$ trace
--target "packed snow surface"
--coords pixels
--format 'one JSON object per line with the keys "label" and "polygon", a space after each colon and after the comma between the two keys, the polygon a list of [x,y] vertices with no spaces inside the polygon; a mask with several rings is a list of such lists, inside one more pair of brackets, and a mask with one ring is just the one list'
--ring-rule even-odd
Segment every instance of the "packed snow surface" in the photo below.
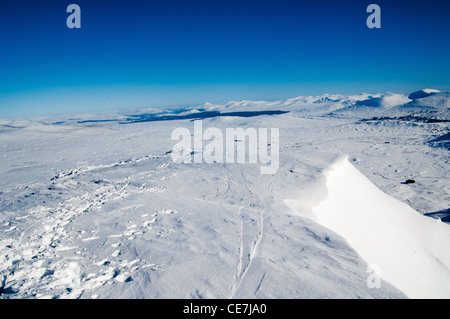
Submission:
{"label": "packed snow surface", "polygon": [[[407,95],[393,93],[379,94],[307,96],[275,101],[241,101],[165,110],[153,108],[124,112],[0,120],[0,298],[385,298],[450,297],[449,223],[445,223],[450,202],[448,141],[450,113],[450,93],[427,89]],[[180,127],[194,135],[195,120],[201,120],[203,129],[211,128],[224,133],[230,128],[279,129],[279,168],[274,174],[261,174],[261,163],[237,162],[174,162],[172,132]],[[368,283],[374,276],[369,266],[377,268],[380,284],[374,287]],[[196,144],[192,151],[193,157],[206,151]],[[237,139],[230,142],[238,145],[244,141]]]}

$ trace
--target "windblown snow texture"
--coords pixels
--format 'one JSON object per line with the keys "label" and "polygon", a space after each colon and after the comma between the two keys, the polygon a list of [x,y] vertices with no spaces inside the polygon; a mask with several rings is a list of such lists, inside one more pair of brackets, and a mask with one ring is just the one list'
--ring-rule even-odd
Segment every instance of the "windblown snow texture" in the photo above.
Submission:
{"label": "windblown snow texture", "polygon": [[[448,150],[450,93],[428,89],[405,95],[391,93],[379,94],[307,96],[277,101],[236,101],[218,105],[209,104],[170,110],[151,109],[64,117],[0,120],[0,298],[364,298],[449,297],[450,278],[448,210],[450,204]],[[203,119],[203,128],[280,128],[280,167],[274,175],[260,175],[260,164],[218,163],[173,163],[170,154],[172,147],[171,132],[179,126],[193,130],[194,119]],[[369,263],[380,267],[381,285],[376,289],[367,284]],[[403,183],[408,179],[415,180],[414,184]]]}

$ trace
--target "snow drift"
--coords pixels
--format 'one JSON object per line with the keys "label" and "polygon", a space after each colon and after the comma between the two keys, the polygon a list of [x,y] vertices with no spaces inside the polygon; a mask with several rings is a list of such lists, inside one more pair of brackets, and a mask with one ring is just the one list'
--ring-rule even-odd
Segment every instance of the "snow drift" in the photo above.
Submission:
{"label": "snow drift", "polygon": [[450,228],[439,220],[435,220],[422,216],[406,204],[395,199],[384,193],[345,159],[339,161],[328,171],[326,184],[329,196],[313,209],[314,215],[319,223],[341,235],[360,255],[368,264],[378,266],[381,271],[380,276],[398,288],[411,298],[450,298],[450,251],[445,243],[450,242]]}

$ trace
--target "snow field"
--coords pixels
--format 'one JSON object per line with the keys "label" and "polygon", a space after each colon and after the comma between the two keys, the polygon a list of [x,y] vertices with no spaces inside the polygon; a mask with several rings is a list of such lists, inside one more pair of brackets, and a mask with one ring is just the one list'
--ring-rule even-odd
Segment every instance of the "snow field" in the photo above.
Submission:
{"label": "snow field", "polygon": [[[257,101],[230,102],[223,105],[203,105],[202,109],[229,111],[288,110],[286,114],[248,118],[234,117],[216,117],[203,120],[203,127],[280,128],[280,168],[274,175],[260,175],[259,164],[178,164],[171,161],[171,132],[178,127],[193,128],[190,120],[180,120],[126,124],[128,116],[120,113],[85,115],[75,118],[1,120],[0,126],[0,298],[391,298],[448,296],[448,255],[446,248],[449,225],[421,215],[447,209],[450,202],[447,148],[428,142],[448,135],[448,93],[430,92],[419,93],[411,103],[402,94],[365,94],[354,96],[328,95],[269,102]],[[382,279],[380,288],[367,287],[368,264],[380,265]],[[201,113],[198,108],[185,109],[186,114]],[[118,121],[83,122],[87,120],[107,120],[112,116]],[[416,179],[416,184],[401,184],[408,178]],[[157,109],[150,114],[166,114]]]}

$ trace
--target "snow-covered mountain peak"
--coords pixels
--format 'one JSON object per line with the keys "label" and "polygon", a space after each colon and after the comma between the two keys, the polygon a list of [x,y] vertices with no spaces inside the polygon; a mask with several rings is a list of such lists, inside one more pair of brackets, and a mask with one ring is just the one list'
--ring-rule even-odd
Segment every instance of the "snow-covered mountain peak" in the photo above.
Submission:
{"label": "snow-covered mountain peak", "polygon": [[435,89],[421,89],[423,90],[416,91],[412,93],[407,97],[412,100],[428,97],[434,93],[440,93],[440,91]]}

